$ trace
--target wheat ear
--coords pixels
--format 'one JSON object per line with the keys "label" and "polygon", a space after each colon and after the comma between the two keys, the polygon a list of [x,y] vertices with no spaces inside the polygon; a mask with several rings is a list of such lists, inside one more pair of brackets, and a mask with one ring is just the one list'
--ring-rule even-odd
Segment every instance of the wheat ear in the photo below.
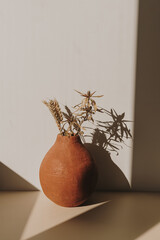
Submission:
{"label": "wheat ear", "polygon": [[59,105],[57,100],[56,99],[54,100],[50,100],[48,101],[50,102],[44,101],[43,102],[49,109],[56,122],[56,123],[61,134],[62,134],[62,130],[61,123],[63,119],[63,116]]}

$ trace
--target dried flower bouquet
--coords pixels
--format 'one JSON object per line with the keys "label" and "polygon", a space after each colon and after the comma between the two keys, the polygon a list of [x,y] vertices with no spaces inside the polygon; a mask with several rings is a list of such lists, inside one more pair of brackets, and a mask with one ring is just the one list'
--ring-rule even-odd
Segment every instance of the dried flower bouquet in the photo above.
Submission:
{"label": "dried flower bouquet", "polygon": [[[42,101],[49,109],[55,120],[61,135],[66,136],[73,136],[78,135],[82,136],[86,128],[83,126],[86,121],[91,122],[95,124],[101,133],[105,133],[107,145],[111,147],[113,151],[117,151],[118,149],[115,144],[118,143],[122,143],[124,138],[132,138],[131,131],[127,126],[127,122],[131,122],[124,119],[125,113],[118,115],[114,108],[109,111],[103,108],[97,106],[97,102],[93,99],[103,97],[103,95],[95,95],[96,92],[87,91],[87,93],[82,93],[76,90],[75,91],[82,97],[82,101],[78,104],[73,107],[73,113],[68,106],[65,106],[65,112],[62,111],[57,100],[56,99],[47,101]],[[94,120],[94,115],[98,112],[106,114],[110,117],[110,121],[100,121]]]}

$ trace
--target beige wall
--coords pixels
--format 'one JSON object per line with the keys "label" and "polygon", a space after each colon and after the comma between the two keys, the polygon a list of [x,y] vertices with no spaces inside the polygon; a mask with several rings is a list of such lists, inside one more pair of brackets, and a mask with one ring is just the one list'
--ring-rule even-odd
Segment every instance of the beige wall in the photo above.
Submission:
{"label": "beige wall", "polygon": [[[0,95],[1,99],[0,104],[1,111],[0,124],[2,133],[0,143],[2,150],[1,157],[1,161],[37,187],[39,187],[38,170],[41,162],[45,154],[53,143],[58,132],[54,122],[47,109],[42,105],[41,100],[45,98],[56,97],[62,103],[72,105],[80,99],[73,91],[74,88],[82,91],[95,90],[100,94],[104,94],[104,98],[99,100],[100,105],[109,108],[114,107],[119,113],[126,112],[126,118],[133,120],[136,52],[137,18],[138,11],[137,0],[116,0],[112,1],[106,0],[33,0],[0,0],[0,26],[1,30],[0,45]],[[132,149],[127,147],[120,151],[118,158],[115,154],[111,155],[112,160],[122,171],[130,183],[131,177],[132,155]],[[108,186],[105,181],[105,172],[103,172],[104,176],[99,184],[99,188],[107,188]],[[121,189],[121,185],[117,185],[117,189]],[[114,173],[112,178],[115,179]]]}

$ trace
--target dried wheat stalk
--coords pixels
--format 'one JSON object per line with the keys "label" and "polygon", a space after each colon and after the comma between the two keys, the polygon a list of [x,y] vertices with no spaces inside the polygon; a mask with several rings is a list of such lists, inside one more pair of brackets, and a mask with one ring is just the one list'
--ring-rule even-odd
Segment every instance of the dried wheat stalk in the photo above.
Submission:
{"label": "dried wheat stalk", "polygon": [[63,116],[58,102],[55,98],[54,100],[49,100],[48,102],[44,100],[43,102],[49,109],[55,120],[61,134],[63,133],[63,126],[62,128],[61,124],[63,120]]}

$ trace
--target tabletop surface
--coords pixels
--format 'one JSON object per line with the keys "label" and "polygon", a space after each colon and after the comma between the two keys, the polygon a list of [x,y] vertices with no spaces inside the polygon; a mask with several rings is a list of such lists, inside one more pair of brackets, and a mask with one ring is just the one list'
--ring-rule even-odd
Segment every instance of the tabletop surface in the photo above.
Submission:
{"label": "tabletop surface", "polygon": [[45,197],[43,193],[39,191],[12,191],[8,192],[2,191],[0,193],[0,239],[5,240],[62,240],[91,240],[89,239],[96,240],[135,240],[160,240],[160,193],[107,192],[95,192],[86,203],[78,207],[68,208],[62,207],[55,204]]}

